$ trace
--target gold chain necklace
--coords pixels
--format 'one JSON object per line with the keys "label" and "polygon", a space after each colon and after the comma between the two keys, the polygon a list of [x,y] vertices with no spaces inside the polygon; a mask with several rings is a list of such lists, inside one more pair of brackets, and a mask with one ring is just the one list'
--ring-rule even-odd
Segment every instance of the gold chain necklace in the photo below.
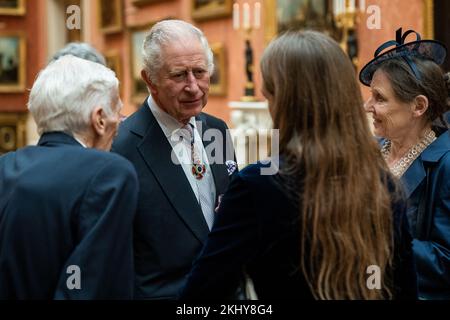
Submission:
{"label": "gold chain necklace", "polygon": [[[406,154],[390,167],[390,169],[393,175],[399,178],[401,177],[419,155],[432,143],[436,140],[436,135],[433,130],[429,130],[425,135],[416,145],[412,146]],[[391,151],[391,140],[386,140],[381,150],[381,152],[385,160],[387,160]]]}

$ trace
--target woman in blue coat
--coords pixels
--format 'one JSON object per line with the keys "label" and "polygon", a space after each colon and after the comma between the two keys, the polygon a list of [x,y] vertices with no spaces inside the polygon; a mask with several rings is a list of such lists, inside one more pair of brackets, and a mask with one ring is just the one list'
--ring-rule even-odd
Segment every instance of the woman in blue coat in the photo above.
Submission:
{"label": "woman in blue coat", "polygon": [[273,151],[270,165],[257,164],[248,166],[238,174],[223,197],[213,227],[201,255],[194,264],[181,297],[185,299],[213,299],[230,297],[236,288],[243,268],[253,281],[255,291],[259,299],[365,299],[416,298],[416,281],[404,202],[396,191],[387,167],[371,134],[362,105],[362,98],[352,64],[336,42],[321,33],[307,31],[285,34],[270,44],[262,59],[263,93],[267,98],[274,126],[278,130],[279,138],[275,135],[271,139],[279,142],[280,162]]}
{"label": "woman in blue coat", "polygon": [[[430,40],[421,40],[419,35],[411,30],[403,34],[399,28],[396,41],[390,41],[379,47],[375,54],[375,58],[361,70],[360,79],[363,84],[371,87],[371,96],[365,105],[366,111],[372,114],[375,134],[382,138],[382,154],[394,175],[399,178],[404,187],[409,204],[407,214],[413,238],[413,250],[417,267],[419,296],[422,299],[450,299],[450,136],[444,114],[449,110],[448,100],[449,94],[447,79],[439,65],[443,63],[446,55],[446,49],[443,44]],[[405,43],[406,36],[414,33],[417,37],[416,41]],[[395,47],[381,53],[381,52],[391,46]]]}

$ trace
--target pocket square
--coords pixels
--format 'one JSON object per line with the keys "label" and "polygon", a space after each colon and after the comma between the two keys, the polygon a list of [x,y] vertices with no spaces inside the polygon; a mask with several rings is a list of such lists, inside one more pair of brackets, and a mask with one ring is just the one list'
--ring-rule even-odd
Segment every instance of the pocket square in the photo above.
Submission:
{"label": "pocket square", "polygon": [[231,160],[227,160],[225,163],[225,164],[227,168],[228,174],[229,176],[233,174],[236,170],[237,169],[237,165],[235,161]]}

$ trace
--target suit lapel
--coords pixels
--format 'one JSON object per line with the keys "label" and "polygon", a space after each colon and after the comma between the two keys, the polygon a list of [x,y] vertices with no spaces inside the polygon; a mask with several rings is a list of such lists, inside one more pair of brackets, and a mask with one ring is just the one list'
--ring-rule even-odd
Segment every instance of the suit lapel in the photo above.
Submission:
{"label": "suit lapel", "polygon": [[156,120],[147,105],[146,117],[150,123],[144,136],[138,147],[139,152],[158,182],[177,213],[200,242],[204,243],[209,230],[200,207],[182,168],[181,165],[174,164],[171,158],[172,148]]}

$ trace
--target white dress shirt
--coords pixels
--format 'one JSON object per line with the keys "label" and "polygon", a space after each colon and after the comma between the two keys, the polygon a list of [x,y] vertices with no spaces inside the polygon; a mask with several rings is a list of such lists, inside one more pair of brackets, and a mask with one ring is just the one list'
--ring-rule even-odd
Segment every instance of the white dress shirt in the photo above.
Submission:
{"label": "white dress shirt", "polygon": [[[192,161],[190,140],[187,134],[187,130],[182,128],[186,125],[181,123],[160,108],[150,95],[148,99],[148,104],[152,113],[155,117],[158,123],[172,148],[172,161],[177,164],[181,165],[187,179],[202,209],[204,216],[210,230],[211,229],[214,217],[215,209],[216,190],[212,173],[203,143],[197,128],[195,117],[191,117],[189,123],[193,126],[193,130],[195,142],[195,146],[201,156],[202,162],[206,168],[205,176],[199,181],[192,173]],[[200,202],[200,192],[204,196],[209,197],[207,201]]]}

